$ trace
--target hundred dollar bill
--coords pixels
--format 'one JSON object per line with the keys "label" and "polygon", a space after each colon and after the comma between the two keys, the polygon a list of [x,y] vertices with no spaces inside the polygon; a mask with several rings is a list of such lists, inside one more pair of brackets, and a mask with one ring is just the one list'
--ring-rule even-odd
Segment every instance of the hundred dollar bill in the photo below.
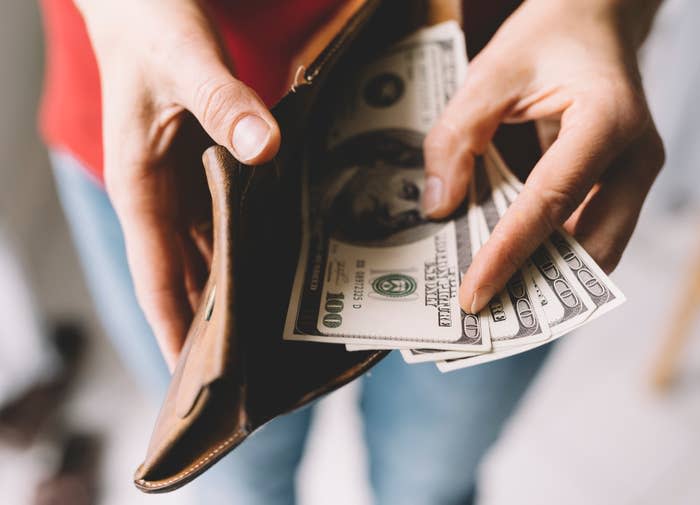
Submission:
{"label": "hundred dollar bill", "polygon": [[[547,339],[528,343],[525,342],[521,345],[495,347],[489,353],[475,354],[469,356],[459,357],[454,357],[450,356],[436,361],[436,365],[439,370],[444,373],[483,364],[512,356],[535,348],[545,344]],[[483,241],[487,239],[489,235],[489,230],[486,221],[482,214],[479,224],[481,228]],[[474,180],[478,179],[476,171]],[[479,178],[484,177],[481,174]],[[476,186],[473,182],[472,186]]]}
{"label": "hundred dollar bill", "polygon": [[[563,271],[570,273],[569,277],[582,298],[587,302],[592,309],[592,313],[587,314],[585,321],[593,320],[624,303],[626,299],[623,293],[602,270],[579,243],[562,229],[554,232],[543,245],[552,257],[556,258],[558,264]],[[487,155],[491,165],[502,181],[500,187],[509,203],[513,201],[522,188],[522,184],[507,166],[493,146],[488,146]],[[566,327],[558,328],[555,332],[568,330],[584,322],[579,320],[576,324]]]}
{"label": "hundred dollar bill", "polygon": [[410,343],[418,341],[453,342],[461,337],[457,293],[459,282],[455,224],[450,222],[426,236],[416,235],[407,237],[408,242],[393,246],[372,245],[329,238],[321,294],[321,304],[316,324],[319,331],[327,335],[386,338]]}
{"label": "hundred dollar bill", "polygon": [[[466,219],[463,218],[458,221],[458,226],[464,226],[468,227],[468,233],[462,236],[466,241],[458,243],[458,248],[460,255],[460,268],[463,274],[471,264],[473,256],[477,253],[481,243],[480,230],[472,224],[476,222],[475,217],[478,210],[474,202],[475,198],[475,194],[470,187],[470,196],[468,202],[468,213]],[[401,350],[402,357],[407,363],[412,364],[431,361],[461,358],[480,354],[480,352],[449,351],[434,349],[409,349],[407,350]],[[488,316],[486,310],[482,310],[478,315],[484,332],[491,332],[488,323]],[[475,322],[477,316],[463,313],[463,317],[471,317]]]}
{"label": "hundred dollar bill", "polygon": [[[521,297],[524,285],[522,272],[517,272],[511,280],[507,289],[495,295],[483,311],[488,319],[493,350],[499,347],[508,347],[509,341],[517,342],[513,335],[520,335],[523,339],[520,345],[525,344],[528,337],[534,336],[534,342],[546,339],[549,331],[545,323],[544,326],[537,317],[530,301],[527,291],[525,297]],[[473,253],[476,254],[481,244],[485,243],[499,219],[499,214],[492,200],[491,187],[486,175],[483,159],[478,157],[469,191],[469,228],[474,232],[472,236]],[[413,364],[425,361],[453,360],[476,356],[481,353],[458,353],[447,351],[412,350],[401,350],[405,362]],[[515,305],[519,297],[523,299],[518,313]]]}
{"label": "hundred dollar bill", "polygon": [[405,362],[409,364],[414,364],[447,360],[458,359],[474,356],[476,356],[491,352],[492,351],[478,352],[471,352],[453,351],[434,349],[401,349],[400,352]]}
{"label": "hundred dollar bill", "polygon": [[466,64],[463,34],[456,23],[446,23],[419,32],[388,49],[354,76],[339,94],[322,155],[306,160],[303,181],[303,244],[286,321],[284,339],[337,343],[390,345],[396,349],[420,346],[471,351],[490,349],[488,329],[478,317],[461,313],[456,293],[461,277],[459,245],[469,230],[460,224],[459,212],[453,220],[436,224],[425,219],[420,210],[420,198],[423,188],[422,140],[464,77]]}
{"label": "hundred dollar bill", "polygon": [[[562,334],[567,332],[584,322],[591,314],[595,307],[585,291],[581,289],[578,282],[570,273],[562,257],[555,251],[553,255],[545,242],[533,254],[527,264],[533,277],[549,327],[554,334]],[[493,199],[501,217],[513,200],[513,194],[508,197],[509,189],[505,181],[496,168],[491,152],[485,156],[488,175],[494,187]]]}
{"label": "hundred dollar bill", "polygon": [[[491,352],[462,357],[447,357],[444,359],[436,361],[436,365],[439,370],[444,373],[483,364],[505,358],[533,349],[545,344],[548,340],[544,340],[515,346],[507,346],[496,349],[494,347]],[[489,232],[485,220],[481,218],[482,237],[488,238]]]}
{"label": "hundred dollar bill", "polygon": [[549,342],[545,341],[524,345],[524,346],[504,348],[499,350],[466,358],[450,359],[436,362],[436,366],[441,372],[445,373],[474,366],[502,359],[526,352],[541,346]]}
{"label": "hundred dollar bill", "polygon": [[[334,104],[327,147],[334,149],[354,138],[365,138],[369,132],[409,128],[424,134],[428,132],[464,79],[467,71],[466,51],[463,31],[455,21],[450,21],[419,30],[385,50],[349,77]],[[356,143],[350,145],[356,148],[361,147]]]}
{"label": "hundred dollar bill", "polygon": [[[441,372],[448,372],[504,358],[534,349],[557,338],[597,316],[598,311],[605,312],[624,302],[625,297],[580,245],[563,230],[559,230],[536,252],[530,262],[534,266],[538,261],[536,257],[538,253],[543,256],[539,262],[551,277],[568,281],[569,288],[560,287],[552,290],[571,302],[575,293],[577,300],[587,300],[588,307],[587,318],[573,326],[564,324],[557,325],[554,319],[550,339],[544,342],[537,342],[518,347],[494,350],[490,353],[459,359],[448,359],[435,363]],[[496,168],[502,182],[494,184],[498,189],[495,193],[496,200],[503,197],[506,206],[513,201],[523,186],[507,167],[494,148],[490,146],[485,157],[489,166]],[[540,298],[551,304],[551,295],[547,297],[540,292]],[[540,280],[539,284],[543,286],[547,283]],[[500,198],[498,190],[502,191]]]}
{"label": "hundred dollar bill", "polygon": [[[492,343],[494,349],[519,345],[546,340],[551,334],[530,274],[527,270],[522,269],[515,272],[506,285],[505,289],[493,297],[488,306]],[[483,238],[484,243],[493,231],[502,214],[496,202],[498,188],[492,185],[482,158],[480,158],[475,167],[473,183],[476,189],[477,197],[476,203],[480,212],[479,216],[487,233]]]}
{"label": "hundred dollar bill", "polygon": [[[555,296],[544,294],[535,281],[535,272],[531,270],[529,261],[526,266],[515,274],[503,291],[494,296],[487,306],[493,347],[494,350],[512,347],[518,347],[528,344],[547,340],[550,334],[549,322],[558,323],[560,318],[548,317],[546,311],[556,307],[552,300]],[[485,242],[503,213],[506,205],[496,188],[499,183],[494,177],[488,165],[489,160],[486,156],[477,160],[470,192],[473,200],[479,204],[474,206],[471,228],[482,230],[481,238],[474,240]],[[462,355],[434,353],[427,355],[433,360],[453,360],[478,355],[475,353]],[[405,360],[411,364],[422,360],[423,356],[409,356],[407,351],[402,351]]]}
{"label": "hundred dollar bill", "polygon": [[620,290],[607,276],[581,245],[565,232],[557,231],[552,234],[546,245],[551,252],[559,254],[594,304],[596,308],[587,321],[595,319],[624,303],[626,299],[624,295]]}
{"label": "hundred dollar bill", "polygon": [[[522,346],[532,342],[539,342],[547,339],[550,332],[542,311],[538,306],[541,302],[537,297],[542,295],[537,291],[528,270],[521,270],[513,276],[504,290],[494,296],[485,309],[489,323],[492,341],[492,354],[503,348]],[[493,200],[492,187],[488,178],[483,158],[479,158],[476,164],[470,190],[470,229],[476,232],[472,239],[474,255],[482,244],[487,240],[500,217],[499,210]],[[431,352],[413,350],[401,352],[407,363],[415,363],[423,361],[456,360],[466,363],[463,359],[479,355],[480,353],[461,354],[435,351]]]}

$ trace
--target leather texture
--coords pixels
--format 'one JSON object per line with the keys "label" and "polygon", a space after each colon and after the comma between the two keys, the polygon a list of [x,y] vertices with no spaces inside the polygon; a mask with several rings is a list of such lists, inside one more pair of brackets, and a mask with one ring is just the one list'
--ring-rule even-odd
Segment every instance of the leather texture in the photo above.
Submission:
{"label": "leather texture", "polygon": [[242,442],[252,432],[274,417],[298,408],[358,377],[386,356],[386,351],[346,352],[344,346],[282,341],[282,332],[301,242],[301,159],[318,138],[323,124],[313,110],[333,89],[333,76],[402,36],[419,27],[459,16],[460,4],[452,0],[352,0],[307,45],[290,73],[290,91],[272,110],[281,127],[283,142],[278,156],[264,167],[241,166],[222,146],[212,146],[204,153],[203,162],[212,203],[213,259],[201,304],[195,315],[142,464],[136,469],[135,485],[146,493],[171,491],[193,479]]}

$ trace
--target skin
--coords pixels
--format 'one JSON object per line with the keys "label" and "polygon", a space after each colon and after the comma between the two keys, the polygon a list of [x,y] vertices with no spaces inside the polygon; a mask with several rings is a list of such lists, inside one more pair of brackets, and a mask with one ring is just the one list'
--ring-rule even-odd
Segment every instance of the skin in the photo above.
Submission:
{"label": "skin", "polygon": [[470,64],[466,81],[425,140],[427,187],[434,189],[433,194],[424,194],[423,207],[432,218],[447,217],[464,198],[477,154],[482,153],[500,123],[536,120],[556,126],[553,141],[527,179],[524,190],[507,211],[463,278],[459,302],[466,311],[478,312],[558,225],[574,235],[605,271],[611,272],[618,262],[636,224],[642,204],[664,161],[664,151],[645,99],[637,64],[637,50],[647,33],[659,0],[527,0],[502,26],[483,51]]}
{"label": "skin", "polygon": [[[127,255],[138,299],[169,366],[174,367],[203,286],[194,274],[207,261],[207,252],[189,232],[188,225],[178,207],[179,193],[187,193],[188,188],[179,178],[183,169],[173,154],[189,111],[213,140],[229,149],[238,160],[251,164],[263,163],[275,156],[280,144],[279,128],[268,109],[255,92],[236,79],[209,19],[196,0],[83,0],[76,2],[84,17],[97,59],[102,81],[104,168],[106,189],[119,218],[125,238]],[[250,118],[258,118],[268,128],[255,140],[256,128],[238,132],[237,126],[250,126]]]}
{"label": "skin", "polygon": [[[650,25],[658,0],[528,0],[509,19],[470,66],[467,79],[425,141],[427,186],[443,188],[422,201],[427,214],[438,219],[453,211],[465,195],[476,155],[483,151],[500,122],[538,119],[559,122],[562,129],[530,176],[523,191],[474,260],[462,283],[460,301],[466,310],[478,311],[554,228],[563,223],[608,271],[616,264],[632,232],[643,201],[663,161],[663,149],[646,105],[637,68],[636,51]],[[121,223],[137,297],[170,367],[174,366],[201,292],[201,273],[211,256],[204,239],[192,232],[192,224],[177,203],[191,188],[182,182],[176,147],[191,114],[211,138],[229,149],[236,158],[251,165],[271,160],[280,146],[280,129],[256,93],[236,79],[207,14],[197,0],[74,0],[85,20],[102,76],[104,168],[106,188]]]}

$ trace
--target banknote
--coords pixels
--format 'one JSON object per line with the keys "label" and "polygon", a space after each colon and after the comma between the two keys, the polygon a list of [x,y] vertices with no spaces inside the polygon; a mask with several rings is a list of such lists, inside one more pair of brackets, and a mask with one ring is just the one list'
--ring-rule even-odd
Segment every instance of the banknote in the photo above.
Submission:
{"label": "banknote", "polygon": [[[602,270],[579,243],[561,228],[554,232],[547,241],[543,244],[551,256],[557,258],[557,263],[563,271],[572,273],[569,277],[581,295],[592,307],[592,313],[583,320],[590,321],[621,305],[626,299],[623,293],[615,284]],[[490,145],[485,156],[494,174],[499,177],[501,182],[499,186],[509,204],[515,199],[522,188],[522,182],[510,171],[495,147]],[[567,331],[566,327],[562,327],[559,331]]]}
{"label": "banknote", "polygon": [[[515,272],[506,285],[505,289],[496,295],[488,304],[489,320],[493,348],[511,347],[546,340],[550,333],[538,294],[533,282],[531,273],[524,268]],[[505,209],[496,205],[498,188],[493,186],[482,157],[478,161],[475,167],[473,181],[476,193],[477,217],[481,220],[484,231],[483,241],[485,242],[493,231]]]}
{"label": "banknote", "polygon": [[[495,295],[484,310],[488,319],[492,342],[492,353],[503,348],[523,346],[530,343],[544,341],[550,336],[550,330],[542,308],[541,294],[535,285],[529,270],[524,269],[514,274],[503,291]],[[489,180],[483,158],[478,158],[475,167],[470,190],[470,228],[476,231],[472,240],[474,255],[481,244],[487,240],[500,217],[500,213],[494,201],[493,189]],[[402,350],[402,356],[406,362],[411,364],[425,361],[454,360],[475,356],[483,353],[454,353],[419,350]]]}
{"label": "banknote", "polygon": [[[467,220],[462,219],[464,226],[468,226],[470,232],[464,237],[469,239],[469,241],[460,243],[461,260],[463,261],[461,267],[463,272],[468,268],[474,255],[478,252],[482,242],[482,231],[478,217],[479,209],[476,203],[476,193],[473,185],[469,192]],[[401,352],[403,358],[407,363],[412,364],[440,360],[463,358],[477,355],[491,350],[471,352],[457,351],[448,351],[436,349],[402,349]],[[493,333],[488,322],[489,316],[488,311],[485,309],[478,314],[485,332]]]}
{"label": "banknote", "polygon": [[465,208],[448,221],[438,223],[427,220],[420,211],[420,198],[423,188],[423,162],[422,145],[424,137],[465,75],[464,36],[456,23],[446,23],[420,31],[386,50],[360,71],[339,92],[322,155],[306,160],[303,177],[303,243],[286,321],[284,339],[334,343],[390,345],[395,348],[426,347],[466,351],[485,351],[491,347],[486,319],[461,311],[457,296],[462,274],[470,263],[468,221]]}
{"label": "banknote", "polygon": [[302,243],[285,324],[284,339],[346,345],[346,350],[397,349],[409,364],[431,361],[444,373],[523,353],[557,338],[623,303],[625,297],[577,241],[563,230],[556,230],[530,257],[478,315],[464,312],[459,305],[459,286],[474,257],[523,187],[492,145],[477,159],[467,198],[449,219],[431,222],[421,213],[420,202],[424,186],[423,140],[467,74],[467,65],[463,34],[457,23],[449,22],[418,31],[378,53],[340,80],[334,95],[323,102],[324,135],[307,148],[302,167]]}
{"label": "banknote", "polygon": [[[583,323],[592,313],[595,307],[589,296],[581,287],[566,265],[563,259],[556,251],[552,253],[545,241],[535,252],[527,263],[536,284],[549,325],[553,333],[564,333]],[[486,155],[488,176],[494,185],[493,198],[500,216],[504,214],[512,199],[507,197],[508,191],[505,181],[488,155]]]}
{"label": "banknote", "polygon": [[[492,324],[505,321],[508,317],[517,321],[517,325],[504,325],[501,331],[502,345],[495,344],[497,337],[492,327],[492,340],[494,344],[492,351],[488,353],[473,354],[468,356],[436,356],[436,365],[440,371],[447,372],[475,366],[521,353],[546,343],[551,334],[542,306],[542,296],[528,270],[522,269],[514,274],[503,291],[494,297],[488,305],[488,310],[492,315],[489,321]],[[470,190],[476,203],[473,226],[481,229],[481,241],[486,242],[503,212],[494,202],[494,188],[488,176],[484,157],[477,160]],[[516,332],[512,330],[514,326],[520,330]],[[503,332],[510,327],[510,332]]]}
{"label": "banknote", "polygon": [[[625,299],[622,293],[581,246],[563,230],[557,230],[535,253],[527,263],[533,274],[533,279],[549,325],[552,331],[548,340],[505,349],[495,349],[491,352],[464,358],[446,359],[435,363],[440,371],[449,372],[505,358],[534,349],[558,338],[593,319],[598,310],[608,311],[620,305]],[[522,184],[508,168],[494,147],[490,146],[484,157],[484,162],[494,187],[493,198],[497,205],[498,213],[501,217],[522,188]]]}

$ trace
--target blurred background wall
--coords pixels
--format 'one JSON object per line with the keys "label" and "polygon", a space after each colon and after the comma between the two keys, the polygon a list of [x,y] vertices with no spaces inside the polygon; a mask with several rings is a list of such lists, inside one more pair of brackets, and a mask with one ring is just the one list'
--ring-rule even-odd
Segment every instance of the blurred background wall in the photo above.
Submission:
{"label": "blurred background wall", "polygon": [[12,238],[15,249],[22,260],[34,286],[37,300],[45,313],[52,315],[84,310],[87,300],[70,240],[57,200],[49,170],[46,150],[36,134],[36,112],[42,84],[43,62],[43,41],[40,16],[36,2],[31,0],[2,0],[2,14],[0,18],[0,108],[2,114],[0,121],[0,224]]}
{"label": "blurred background wall", "polygon": [[[132,487],[130,475],[145,446],[149,430],[141,427],[152,423],[155,406],[142,399],[134,385],[123,371],[97,323],[56,194],[45,148],[36,134],[36,113],[42,84],[43,62],[43,38],[38,3],[32,0],[1,0],[0,9],[0,246],[3,260],[11,252],[19,270],[11,275],[0,274],[0,365],[0,392],[14,391],[12,381],[21,378],[47,378],[47,364],[55,363],[55,352],[48,339],[56,322],[68,320],[79,323],[87,335],[87,354],[82,361],[76,383],[30,446],[16,445],[17,440],[0,425],[0,502],[10,505],[28,505],[36,502],[38,485],[55,474],[61,465],[68,442],[77,436],[95,438],[100,448],[94,469],[102,483],[99,490],[100,504],[139,503],[144,497]],[[22,294],[26,287],[34,304],[26,313]],[[30,313],[36,316],[35,326],[24,318]],[[27,370],[38,363],[44,370]],[[0,398],[1,407],[12,398]],[[124,422],[114,423],[123,416]],[[101,479],[108,473],[113,477]]]}

